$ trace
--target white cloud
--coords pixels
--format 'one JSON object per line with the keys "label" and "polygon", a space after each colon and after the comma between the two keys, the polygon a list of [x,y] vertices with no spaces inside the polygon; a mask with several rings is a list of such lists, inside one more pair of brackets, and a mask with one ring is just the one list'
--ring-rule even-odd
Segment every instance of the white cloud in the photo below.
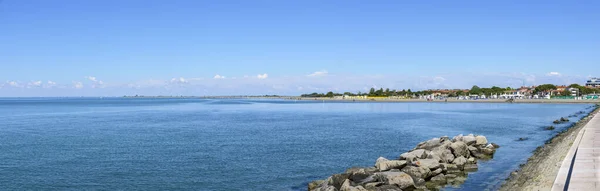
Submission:
{"label": "white cloud", "polygon": [[82,82],[73,82],[73,88],[78,89],[82,89],[84,87]]}
{"label": "white cloud", "polygon": [[12,87],[22,87],[22,85],[15,81],[8,81],[5,83]]}
{"label": "white cloud", "polygon": [[51,81],[47,81],[46,84],[43,85],[44,88],[51,88],[56,86],[58,84],[55,82]]}
{"label": "white cloud", "polygon": [[97,81],[96,77],[90,76],[86,76],[85,78],[93,82],[96,82]]}
{"label": "white cloud", "polygon": [[322,71],[317,71],[311,74],[307,75],[309,77],[313,77],[324,76],[328,75],[328,71],[326,70],[320,70]]}
{"label": "white cloud", "polygon": [[33,81],[28,83],[28,87],[38,87],[42,85],[42,81]]}
{"label": "white cloud", "polygon": [[216,75],[212,78],[217,79],[224,79],[227,77],[223,76],[222,76],[218,74]]}
{"label": "white cloud", "polygon": [[266,74],[261,74],[257,75],[257,78],[260,79],[264,79],[268,78],[268,74],[264,73]]}
{"label": "white cloud", "polygon": [[178,78],[172,78],[170,82],[173,83],[184,84],[189,82],[189,81],[182,77]]}
{"label": "white cloud", "polygon": [[550,72],[545,75],[547,76],[557,76],[558,77],[563,75],[558,72]]}

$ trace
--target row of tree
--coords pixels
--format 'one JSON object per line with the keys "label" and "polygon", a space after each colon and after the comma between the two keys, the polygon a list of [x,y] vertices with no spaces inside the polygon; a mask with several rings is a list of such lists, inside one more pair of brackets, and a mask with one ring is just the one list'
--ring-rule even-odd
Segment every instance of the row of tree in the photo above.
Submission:
{"label": "row of tree", "polygon": [[[418,91],[414,92],[409,89],[407,90],[391,90],[388,88],[385,89],[381,88],[379,89],[371,88],[369,92],[365,92],[351,93],[352,92],[336,93],[331,91],[324,94],[320,93],[302,94],[301,97],[330,97],[346,95],[349,96],[377,96],[381,97],[398,96],[403,96],[407,97],[414,96],[426,95],[430,95],[434,92],[430,90]],[[510,87],[502,88],[495,86],[490,87],[492,88],[481,88],[475,85],[471,89],[467,91],[459,90],[449,90],[448,95],[450,97],[454,97],[470,95],[500,95],[504,93],[508,90],[514,90]],[[579,95],[584,95],[599,92],[597,89],[590,88],[576,84],[572,84],[567,87],[572,88],[577,88],[579,91]],[[536,87],[533,91],[534,95],[543,92],[548,93],[558,88],[554,85],[550,84],[544,84]],[[571,92],[567,90],[560,92],[560,95],[570,96]]]}

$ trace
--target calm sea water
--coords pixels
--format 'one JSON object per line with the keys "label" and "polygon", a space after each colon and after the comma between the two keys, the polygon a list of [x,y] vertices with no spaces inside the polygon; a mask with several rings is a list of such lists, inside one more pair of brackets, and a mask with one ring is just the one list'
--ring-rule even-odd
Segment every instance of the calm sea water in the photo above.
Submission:
{"label": "calm sea water", "polygon": [[[588,105],[550,104],[439,103],[328,103],[304,101],[268,100],[155,99],[87,98],[68,99],[49,98],[0,98],[0,185],[4,190],[305,190],[308,182],[342,172],[351,166],[372,166],[379,156],[393,158],[414,147],[417,143],[434,137],[473,133],[485,135],[489,140],[502,146],[491,161],[481,162],[479,171],[471,174],[464,185],[447,190],[480,190],[497,188],[507,176],[529,157],[534,149],[566,126],[562,125],[554,131],[543,131],[544,126],[552,125],[553,120],[585,109]],[[527,141],[517,142],[518,137],[529,137]]]}

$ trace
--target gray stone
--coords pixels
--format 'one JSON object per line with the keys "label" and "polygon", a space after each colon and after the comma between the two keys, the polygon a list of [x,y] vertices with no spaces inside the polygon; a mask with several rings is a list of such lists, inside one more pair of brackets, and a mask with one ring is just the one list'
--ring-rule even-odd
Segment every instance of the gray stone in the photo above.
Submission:
{"label": "gray stone", "polygon": [[412,187],[414,186],[414,182],[411,176],[408,174],[404,172],[381,172],[376,174],[378,180],[383,181],[387,184],[392,185],[396,185],[401,189]]}
{"label": "gray stone", "polygon": [[368,190],[373,190],[377,187],[385,184],[383,183],[385,182],[370,182],[372,183],[368,183],[364,185],[364,188]]}
{"label": "gray stone", "polygon": [[438,169],[431,171],[431,176],[435,176],[442,173],[443,172],[443,168],[438,168]]}
{"label": "gray stone", "polygon": [[458,135],[454,137],[453,137],[452,141],[454,142],[461,141],[463,140],[463,136],[464,135],[460,134]]}
{"label": "gray stone", "polygon": [[344,182],[345,180],[349,178],[349,174],[345,173],[341,174],[335,174],[328,178],[328,185],[331,185],[335,187],[336,188],[340,188]]}
{"label": "gray stone", "polygon": [[428,168],[424,167],[410,166],[405,166],[401,171],[406,173],[410,175],[414,178],[421,178],[425,179],[431,176],[431,170]]}
{"label": "gray stone", "polygon": [[488,142],[486,137],[484,136],[479,135],[479,136],[474,137],[476,138],[476,145],[486,145]]}
{"label": "gray stone", "polygon": [[445,183],[446,181],[446,176],[443,174],[438,174],[438,175],[431,178],[431,179],[432,182],[443,183],[441,182]]}
{"label": "gray stone", "polygon": [[466,136],[465,137],[464,135],[463,140],[462,142],[466,143],[468,145],[474,145],[476,142],[476,138],[474,136],[470,135]]}
{"label": "gray stone", "polygon": [[374,172],[379,171],[375,168],[351,168],[347,170],[345,171],[347,172],[344,173],[349,174],[348,180],[349,179],[354,182],[361,184],[374,181],[373,178],[373,176]]}
{"label": "gray stone", "polygon": [[424,167],[432,170],[440,168],[441,166],[438,160],[432,159],[417,159],[419,160],[415,161],[411,164],[415,165],[413,166]]}
{"label": "gray stone", "polygon": [[348,179],[346,179],[340,188],[340,191],[367,191],[364,187],[360,186],[356,186],[356,187],[351,185],[351,181]]}
{"label": "gray stone", "polygon": [[401,191],[403,190],[398,187],[399,186],[393,185],[384,185],[377,187],[373,190],[376,191]]}
{"label": "gray stone", "polygon": [[467,161],[467,159],[462,156],[458,157],[451,163],[454,164],[460,169],[462,169],[466,163]]}
{"label": "gray stone", "polygon": [[418,149],[416,150],[415,150],[408,152],[414,155],[419,159],[423,159],[427,158],[427,154],[430,153],[424,149]]}
{"label": "gray stone", "polygon": [[320,187],[324,186],[326,182],[325,180],[315,180],[317,181],[310,182],[308,185],[308,190],[310,191],[318,189],[320,189]]}
{"label": "gray stone", "polygon": [[405,160],[409,162],[415,161],[417,158],[417,156],[411,153],[404,153],[400,155],[399,159],[401,160]]}
{"label": "gray stone", "polygon": [[377,163],[376,164],[376,168],[380,170],[381,171],[385,171],[393,169],[402,169],[408,163],[404,160],[390,160],[386,161],[381,161]]}
{"label": "gray stone", "polygon": [[425,142],[420,143],[417,147],[417,149],[421,149],[430,150],[441,145],[441,139],[439,138],[434,138]]}
{"label": "gray stone", "polygon": [[469,172],[476,171],[477,171],[478,167],[478,165],[476,164],[465,164],[464,169],[464,170]]}
{"label": "gray stone", "polygon": [[461,156],[465,157],[468,156],[469,152],[468,154],[467,144],[466,144],[463,142],[458,141],[451,144],[449,145],[450,149],[456,158],[457,157]]}

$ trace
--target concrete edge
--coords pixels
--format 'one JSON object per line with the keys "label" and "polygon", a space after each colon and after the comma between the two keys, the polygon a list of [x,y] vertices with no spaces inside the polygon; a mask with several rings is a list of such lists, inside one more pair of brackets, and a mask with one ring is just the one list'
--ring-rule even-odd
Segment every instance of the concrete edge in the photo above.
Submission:
{"label": "concrete edge", "polygon": [[[573,143],[573,144],[569,150],[562,163],[558,173],[556,177],[551,190],[554,191],[561,191],[568,190],[564,187],[567,185],[567,182],[571,168],[572,162],[573,164],[574,157],[577,151],[582,138],[589,124],[589,121],[578,133],[576,138]],[[588,116],[592,118],[590,120],[596,117],[596,114],[593,114],[593,116]]]}

